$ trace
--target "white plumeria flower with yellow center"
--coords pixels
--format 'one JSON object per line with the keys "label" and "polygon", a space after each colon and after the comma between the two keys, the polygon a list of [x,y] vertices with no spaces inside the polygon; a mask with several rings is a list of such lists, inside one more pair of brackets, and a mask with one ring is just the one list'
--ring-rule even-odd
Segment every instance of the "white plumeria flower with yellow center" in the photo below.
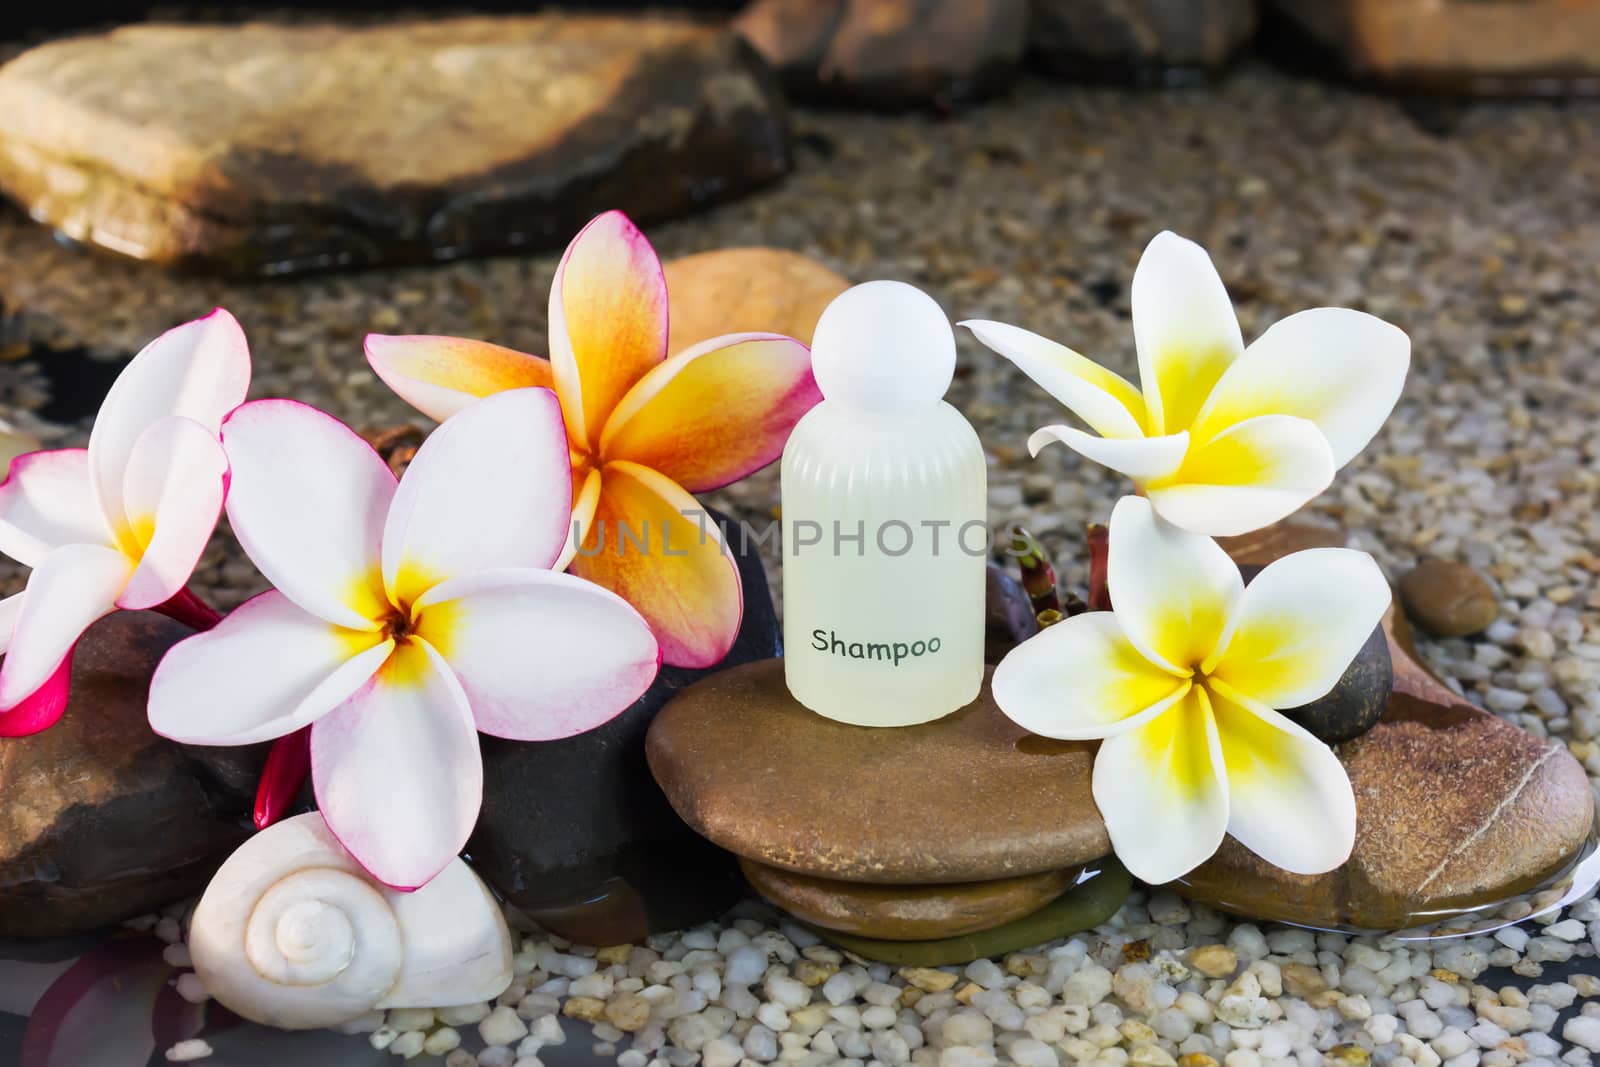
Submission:
{"label": "white plumeria flower with yellow center", "polygon": [[1348,775],[1330,747],[1275,709],[1294,709],[1328,694],[1390,605],[1390,588],[1370,555],[1342,548],[1297,552],[1268,565],[1245,587],[1238,568],[1213,540],[1164,523],[1145,499],[1125,496],[1115,507],[1111,521],[1107,580],[1114,611],[1079,614],[1055,624],[1013,650],[996,669],[992,693],[1005,715],[1035,734],[1065,740],[1103,739],[1094,762],[1092,789],[1117,854],[1133,874],[1152,885],[1180,877],[1213,855],[1226,834],[1283,870],[1303,874],[1325,873],[1347,860],[1355,839],[1356,808]]}
{"label": "white plumeria flower with yellow center", "polygon": [[1405,332],[1371,315],[1342,307],[1301,311],[1274,324],[1246,349],[1226,289],[1203,247],[1165,231],[1146,247],[1132,282],[1132,313],[1141,389],[1069,348],[1012,325],[978,320],[963,322],[983,344],[1007,358],[1084,422],[1095,434],[1061,424],[1036,430],[1027,444],[1034,455],[1053,440],[1131,478],[1165,520],[1188,530],[1215,536],[1243,534],[1281,520],[1321,493],[1339,470],[1371,440],[1396,404],[1409,366],[1410,344]]}
{"label": "white plumeria flower with yellow center", "polygon": [[234,317],[220,307],[207,316],[172,329],[145,347],[120,373],[97,414],[87,449],[40,451],[16,457],[0,493],[0,551],[32,569],[25,591],[0,602],[0,737],[41,731],[58,720],[67,703],[73,648],[89,625],[115,610],[157,608],[189,621],[209,622],[215,615],[188,596],[185,587],[216,525],[227,489],[227,463],[218,435],[223,418],[245,400],[251,369],[246,339]]}
{"label": "white plumeria flower with yellow center", "polygon": [[398,889],[419,888],[450,863],[473,830],[481,805],[482,777],[478,732],[526,742],[562,738],[599,726],[627,708],[654,680],[661,656],[645,620],[620,597],[580,578],[551,571],[569,535],[572,481],[560,405],[547,388],[501,392],[466,408],[427,439],[398,483],[383,460],[348,427],[318,410],[286,400],[244,405],[224,424],[224,444],[235,474],[227,511],[240,544],[276,588],[242,605],[215,628],[179,644],[164,658],[152,682],[148,712],[155,732],[190,744],[237,745],[273,739],[310,725],[311,774],[318,805],[335,836],[375,877]]}

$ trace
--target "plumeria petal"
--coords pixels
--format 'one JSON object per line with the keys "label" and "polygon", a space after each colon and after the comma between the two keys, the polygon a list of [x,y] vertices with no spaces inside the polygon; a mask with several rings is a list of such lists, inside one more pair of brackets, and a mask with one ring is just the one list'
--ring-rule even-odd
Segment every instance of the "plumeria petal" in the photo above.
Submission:
{"label": "plumeria petal", "polygon": [[435,584],[463,573],[506,567],[546,568],[556,561],[569,535],[571,469],[560,404],[549,389],[526,389],[496,394],[472,405],[431,434],[411,462],[393,500],[382,539],[383,581],[394,604],[410,604]]}
{"label": "plumeria petal", "polygon": [[1148,659],[1167,670],[1186,675],[1209,657],[1220,642],[1244,588],[1237,566],[1212,539],[1185,531],[1158,518],[1148,501],[1137,497],[1122,497],[1114,507],[1110,525],[1107,582],[1116,617],[1131,643]]}
{"label": "plumeria petal", "polygon": [[1189,445],[1188,432],[1156,437],[1102,438],[1065,425],[1051,425],[1037,430],[1029,437],[1028,448],[1035,457],[1049,442],[1058,441],[1091,460],[1125,475],[1140,483],[1170,477],[1180,468]]}
{"label": "plumeria petal", "polygon": [[57,670],[88,625],[112,611],[133,567],[118,550],[99,545],[73,544],[54,550],[32,571],[0,673],[0,709],[11,710],[45,684]]}
{"label": "plumeria petal", "polygon": [[1066,618],[1012,649],[996,668],[992,685],[994,700],[1008,717],[1034,734],[1066,740],[1096,739],[1131,730],[1184,696],[1191,682],[1151,663],[1129,642],[1112,612],[1092,612]]}
{"label": "plumeria petal", "polygon": [[1212,536],[1232,536],[1254,531],[1286,517],[1322,492],[1331,482],[1336,468],[1327,441],[1312,422],[1289,415],[1264,415],[1234,425],[1206,443],[1190,449],[1182,465],[1173,475],[1144,484],[1145,493],[1159,514],[1171,524]]}
{"label": "plumeria petal", "polygon": [[1221,844],[1229,821],[1229,789],[1223,767],[1223,755],[1206,691],[1193,685],[1182,700],[1133,730],[1105,739],[1097,754],[1092,777],[1092,793],[1106,825],[1116,854],[1133,875],[1154,886],[1185,874],[1213,855]]}
{"label": "plumeria petal", "polygon": [[413,638],[396,648],[381,670],[346,702],[318,720],[311,730],[311,767],[316,799],[329,827],[343,845],[376,879],[406,891],[424,885],[450,863],[466,842],[478,816],[482,798],[482,767],[477,735],[467,698],[451,671],[427,643]]}
{"label": "plumeria petal", "polygon": [[1196,421],[1195,439],[1205,441],[1233,425],[1262,414],[1296,415],[1314,422],[1329,442],[1335,468],[1342,467],[1366,446],[1391,412],[1401,393],[1410,362],[1410,340],[1402,330],[1374,316],[1345,308],[1318,308],[1299,312],[1273,325],[1221,376]]}
{"label": "plumeria petal", "polygon": [[1214,681],[1210,693],[1228,779],[1230,806],[1228,833],[1266,861],[1291,873],[1310,875],[1333,870],[1348,859],[1354,844],[1357,814],[1355,800],[1347,772],[1329,746],[1277,712],[1247,700]]}
{"label": "plumeria petal", "polygon": [[970,320],[962,322],[982,344],[1011,361],[1037,384],[1103,437],[1124,438],[1144,436],[1145,401],[1137,388],[1123,378],[1064,346],[1018,327],[994,321]]}
{"label": "plumeria petal", "polygon": [[582,467],[574,467],[572,489],[573,499],[571,520],[567,540],[557,560],[550,569],[557,572],[566,571],[576,555],[585,531],[590,530],[599,502],[602,480],[600,471],[586,465]]}
{"label": "plumeria petal", "polygon": [[416,604],[415,632],[435,649],[455,673],[467,695],[478,730],[486,734],[524,741],[551,740],[584,732],[614,718],[644,693],[656,675],[660,660],[659,646],[642,616],[617,595],[575,576],[530,569],[510,569],[459,576],[431,589]]}
{"label": "plumeria petal", "polygon": [[[58,721],[65,709],[70,693],[72,654],[70,650],[56,671],[41,687],[9,711],[0,712],[0,737],[28,736],[48,728]],[[10,643],[24,603],[25,592],[0,600],[0,653],[4,652]]]}
{"label": "plumeria petal", "polygon": [[1362,551],[1323,547],[1294,553],[1269,564],[1246,587],[1233,618],[1231,634],[1204,668],[1209,675],[1269,708],[1295,708],[1323,697],[1334,687],[1389,608],[1392,598],[1391,589],[1373,558]]}
{"label": "plumeria petal", "polygon": [[0,487],[0,552],[29,567],[37,566],[51,550],[67,544],[80,543],[111,545],[112,535],[93,494],[87,450],[74,449],[32,452],[18,457],[12,462],[9,476]]}
{"label": "plumeria petal", "polygon": [[668,305],[666,285],[658,257],[642,233],[622,212],[610,211],[592,220],[566,249],[553,281],[549,304],[549,340],[554,383],[566,417],[567,434],[575,446],[597,447],[607,418],[629,388],[650,369],[665,360],[668,336]]}
{"label": "plumeria petal", "polygon": [[553,386],[552,371],[548,360],[485,342],[455,337],[422,335],[395,336],[369,333],[364,342],[365,355],[372,369],[395,393],[425,415],[441,423],[478,399],[506,390]]}
{"label": "plumeria petal", "polygon": [[1147,406],[1146,428],[1149,434],[1172,433],[1189,428],[1219,378],[1244,350],[1240,328],[1227,291],[1207,252],[1199,245],[1168,231],[1154,237],[1141,256],[1132,284],[1132,314],[1143,395]]}
{"label": "plumeria petal", "polygon": [[100,409],[89,441],[89,461],[94,490],[108,524],[114,528],[128,523],[123,510],[122,478],[136,441],[147,428],[163,417],[175,415],[192,419],[215,434],[227,414],[244,402],[251,375],[248,347],[241,326],[225,309],[217,308],[209,315],[171,329],[147,345],[117,377]]}
{"label": "plumeria petal", "polygon": [[268,400],[249,403],[228,418],[222,437],[233,474],[226,509],[235,534],[246,553],[272,584],[305,610],[334,624],[359,629],[376,629],[389,610],[380,567],[382,534],[396,484],[393,474],[376,452],[347,426],[319,410],[290,400]]}
{"label": "plumeria petal", "polygon": [[394,643],[381,633],[344,629],[307,612],[279,591],[268,591],[239,606],[214,629],[183,640],[166,654],[152,679],[148,705],[149,721],[154,732],[180,742],[210,745],[248,744],[280,737],[318,719],[358,691],[385,662]]}
{"label": "plumeria petal", "polygon": [[119,538],[125,553],[138,562],[117,606],[127,609],[146,609],[163,603],[183,590],[216,526],[226,492],[228,462],[217,435],[189,418],[173,416],[157,421],[135,442],[123,478],[123,507],[131,525]]}
{"label": "plumeria petal", "polygon": [[742,588],[736,566],[724,548],[717,522],[687,492],[656,471],[619,460],[605,467],[593,523],[585,529],[582,547],[571,563],[571,572],[618,593],[647,619],[661,646],[664,661],[673,666],[708,667],[720,662],[735,641],[742,613]]}
{"label": "plumeria petal", "polygon": [[798,341],[776,334],[748,333],[719,337],[694,346],[649,370],[622,398],[603,430],[599,451],[609,459],[628,460],[656,470],[694,493],[727,485],[779,459],[794,424],[822,398],[812,374],[809,350]]}
{"label": "plumeria petal", "polygon": [[20,616],[26,593],[18,593],[0,600],[0,654],[4,653],[9,646],[14,634],[16,623]]}
{"label": "plumeria petal", "polygon": [[10,710],[0,712],[0,738],[24,737],[41,732],[58,722],[69,703],[74,647],[67,654],[55,671],[44,684]]}

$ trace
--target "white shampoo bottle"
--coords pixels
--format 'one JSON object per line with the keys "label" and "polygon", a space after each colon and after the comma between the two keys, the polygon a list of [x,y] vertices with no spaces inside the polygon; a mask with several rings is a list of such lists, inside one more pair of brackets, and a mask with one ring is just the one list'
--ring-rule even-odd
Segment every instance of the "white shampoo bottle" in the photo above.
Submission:
{"label": "white shampoo bottle", "polygon": [[932,298],[904,282],[875,281],[853,287],[835,299],[819,319],[812,345],[813,372],[824,399],[797,423],[783,453],[781,469],[785,667],[788,690],[804,706],[828,718],[863,726],[906,726],[938,719],[975,700],[983,680],[985,573],[988,550],[986,464],[979,438],[965,418],[943,399],[955,371],[955,341],[948,319]]}

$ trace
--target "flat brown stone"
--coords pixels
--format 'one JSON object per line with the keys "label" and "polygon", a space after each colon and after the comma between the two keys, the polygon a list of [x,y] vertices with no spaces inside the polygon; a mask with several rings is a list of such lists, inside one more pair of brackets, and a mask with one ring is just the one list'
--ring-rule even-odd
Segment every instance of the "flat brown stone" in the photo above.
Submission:
{"label": "flat brown stone", "polygon": [[657,716],[646,741],[650,767],[676,811],[694,830],[742,857],[785,870],[840,880],[878,884],[957,883],[1017,877],[1076,866],[1110,852],[1110,840],[1090,793],[1093,744],[1035,738],[1003,715],[985,688],[976,702],[934,723],[892,729],[849,726],[812,713],[788,695],[782,660],[772,659],[720,672],[683,691]]}
{"label": "flat brown stone", "polygon": [[790,163],[782,102],[770,74],[742,41],[721,27],[663,17],[615,18],[543,14],[346,24],[138,25],[34,47],[0,69],[0,185],[36,218],[75,239],[125,255],[162,263],[242,274],[447,258],[565,243],[593,214],[620,207],[642,222],[676,216],[752,189],[785,173]]}
{"label": "flat brown stone", "polygon": [[674,354],[700,342],[731,332],[771,332],[793,337],[809,345],[818,319],[828,304],[852,283],[823,264],[798,253],[778,248],[750,247],[713,250],[669,261],[663,266],[669,295],[669,352]]}
{"label": "flat brown stone", "polygon": [[812,877],[742,859],[739,864],[748,881],[764,898],[803,921],[828,930],[884,940],[915,941],[952,937],[982,931],[1025,917],[1060,896],[1074,885],[1082,867],[985,882],[941,885],[873,885]]}
{"label": "flat brown stone", "polygon": [[1295,875],[1272,866],[1228,838],[1216,856],[1173,886],[1182,894],[1252,918],[1389,931],[1511,897],[1535,887],[1560,871],[1589,838],[1594,804],[1585,770],[1559,742],[1544,740],[1466,702],[1434,677],[1396,635],[1403,618],[1392,608],[1385,620],[1396,679],[1385,718],[1371,731],[1335,748],[1350,775],[1357,802],[1357,835],[1351,858],[1337,870],[1316,876]]}

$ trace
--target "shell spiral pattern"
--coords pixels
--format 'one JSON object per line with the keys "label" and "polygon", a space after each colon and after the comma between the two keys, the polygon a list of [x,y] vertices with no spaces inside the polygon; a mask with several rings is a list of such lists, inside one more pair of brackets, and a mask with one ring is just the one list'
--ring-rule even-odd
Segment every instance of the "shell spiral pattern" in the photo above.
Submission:
{"label": "shell spiral pattern", "polygon": [[512,945],[501,912],[476,876],[459,859],[424,888],[401,894],[373,880],[340,846],[317,812],[276,824],[246,842],[220,869],[195,909],[189,947],[196,971],[214,997],[237,1014],[261,1023],[291,1029],[331,1026],[355,1018],[375,1008],[444,1006],[494,998],[510,983]]}

